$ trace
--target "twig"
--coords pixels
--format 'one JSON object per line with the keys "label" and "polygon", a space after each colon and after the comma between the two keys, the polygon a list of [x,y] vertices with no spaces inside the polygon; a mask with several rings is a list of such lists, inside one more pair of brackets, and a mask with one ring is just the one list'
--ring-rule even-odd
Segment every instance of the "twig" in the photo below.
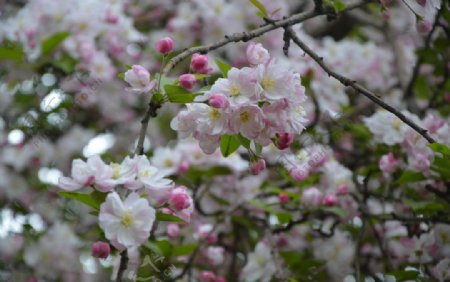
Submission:
{"label": "twig", "polygon": [[[222,47],[232,42],[238,42],[242,41],[245,42],[264,34],[275,29],[287,26],[292,26],[319,15],[323,15],[324,11],[322,10],[318,11],[317,9],[308,12],[296,14],[284,19],[268,24],[266,24],[259,28],[246,32],[241,32],[230,35],[225,35],[224,39],[208,45],[190,48],[185,50],[181,53],[171,59],[166,65],[163,71],[163,75],[167,75],[175,66],[186,58],[195,53],[207,53]],[[338,15],[350,10],[360,7],[370,2],[366,0],[347,5],[346,9],[336,14]]]}
{"label": "twig", "polygon": [[323,58],[319,56],[306,45],[297,35],[292,29],[291,27],[287,26],[286,29],[289,33],[293,41],[306,53],[321,66],[324,71],[330,76],[333,77],[339,81],[345,86],[353,88],[357,92],[365,96],[380,106],[393,114],[421,135],[430,143],[435,143],[435,140],[428,134],[427,130],[422,128],[418,125],[408,118],[403,114],[388,104],[378,97],[373,93],[357,83],[357,82],[337,73],[333,71],[323,62]]}
{"label": "twig", "polygon": [[141,122],[141,127],[138,141],[134,154],[137,155],[142,155],[144,152],[144,143],[147,129],[150,118],[158,116],[157,115],[157,111],[161,106],[161,104],[151,101],[148,106],[148,109],[144,117]]}
{"label": "twig", "polygon": [[126,249],[120,253],[120,263],[118,272],[116,280],[116,282],[122,282],[123,275],[127,267],[129,259],[128,256],[127,249]]}

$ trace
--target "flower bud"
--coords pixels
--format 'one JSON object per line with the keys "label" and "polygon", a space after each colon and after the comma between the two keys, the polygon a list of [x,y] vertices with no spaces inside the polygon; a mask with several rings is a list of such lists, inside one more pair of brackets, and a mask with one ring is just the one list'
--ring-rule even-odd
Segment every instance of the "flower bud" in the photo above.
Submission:
{"label": "flower bud", "polygon": [[346,195],[350,192],[349,191],[348,185],[344,184],[342,184],[338,186],[336,192],[337,195],[342,196]]}
{"label": "flower bud", "polygon": [[181,187],[175,188],[171,193],[168,201],[170,208],[176,211],[180,211],[186,209],[190,207],[191,201],[190,197],[186,192],[186,188],[182,186]]}
{"label": "flower bud", "polygon": [[247,58],[249,63],[252,65],[264,64],[265,63],[270,59],[270,55],[268,51],[259,43],[250,43],[247,48],[246,51]]}
{"label": "flower bud", "polygon": [[110,253],[110,248],[109,244],[101,241],[99,241],[92,244],[91,251],[93,257],[100,258],[104,259],[108,257]]}
{"label": "flower bud", "polygon": [[306,189],[305,189],[302,194],[302,195],[301,199],[304,204],[308,206],[317,207],[322,203],[323,194],[316,188],[314,187]]}
{"label": "flower bud", "polygon": [[307,168],[300,168],[294,167],[289,170],[289,173],[292,178],[297,181],[302,181],[308,178],[309,174],[308,170],[305,169]]}
{"label": "flower bud", "polygon": [[131,69],[128,70],[125,74],[124,80],[128,83],[130,84],[134,91],[141,91],[143,92],[152,90],[156,85],[156,80],[150,81],[150,73],[143,67],[139,65],[133,65]]}
{"label": "flower bud", "polygon": [[178,237],[180,233],[180,229],[178,225],[178,224],[173,223],[169,223],[167,226],[167,234],[170,239],[174,239]]}
{"label": "flower bud", "polygon": [[224,95],[220,94],[212,94],[209,98],[209,105],[215,108],[224,108],[228,107],[229,103],[229,102]]}
{"label": "flower bud", "polygon": [[208,66],[208,58],[206,55],[202,55],[197,53],[192,55],[191,64],[190,66],[193,71],[199,73],[207,73],[211,70],[210,69]]}
{"label": "flower bud", "polygon": [[179,173],[186,173],[189,169],[190,165],[188,161],[185,160],[181,162],[178,166],[178,168],[177,168]]}
{"label": "flower bud", "polygon": [[399,164],[399,162],[392,153],[388,153],[390,154],[384,155],[382,156],[379,161],[379,166],[380,170],[387,174],[389,174],[395,171],[395,170]]}
{"label": "flower bud", "polygon": [[256,161],[257,162],[252,162],[250,165],[250,173],[253,175],[257,175],[261,173],[266,167],[266,163],[264,159],[261,158]]}
{"label": "flower bud", "polygon": [[188,90],[192,90],[194,88],[196,81],[195,75],[191,74],[184,74],[179,77],[179,82],[182,87]]}
{"label": "flower bud", "polygon": [[288,203],[289,201],[289,196],[285,193],[280,193],[278,196],[280,202],[283,203]]}
{"label": "flower bud", "polygon": [[333,206],[337,204],[337,199],[335,195],[331,194],[328,194],[324,196],[323,200],[323,204],[327,206]]}
{"label": "flower bud", "polygon": [[425,7],[425,6],[427,2],[427,0],[416,0],[419,5],[423,7]]}
{"label": "flower bud", "polygon": [[209,271],[201,271],[199,277],[199,281],[202,282],[215,282],[216,280],[216,276],[213,272]]}
{"label": "flower bud", "polygon": [[174,42],[170,37],[166,37],[157,41],[157,42],[155,45],[155,49],[160,53],[165,55],[173,51],[174,47]]}
{"label": "flower bud", "polygon": [[294,139],[294,134],[286,132],[282,133],[277,133],[276,136],[277,137],[275,143],[276,147],[281,150],[287,149],[293,143]]}

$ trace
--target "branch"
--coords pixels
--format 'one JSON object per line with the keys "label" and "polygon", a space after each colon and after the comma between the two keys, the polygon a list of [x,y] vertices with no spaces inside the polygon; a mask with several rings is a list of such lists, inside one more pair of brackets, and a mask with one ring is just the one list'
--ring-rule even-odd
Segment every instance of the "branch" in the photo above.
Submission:
{"label": "branch", "polygon": [[123,281],[122,278],[125,271],[126,270],[129,258],[128,257],[127,249],[126,249],[120,253],[120,263],[118,272],[116,280],[116,282],[121,282]]}
{"label": "branch", "polygon": [[289,34],[294,42],[307,54],[315,61],[316,61],[327,74],[341,82],[344,86],[353,88],[357,92],[365,96],[380,106],[393,114],[421,135],[430,143],[435,143],[435,140],[428,134],[427,130],[422,128],[418,125],[408,118],[403,114],[385,102],[373,93],[357,83],[357,82],[337,73],[333,71],[323,62],[323,58],[319,56],[306,45],[297,35],[292,29],[289,25],[286,29]]}
{"label": "branch", "polygon": [[[321,9],[317,9],[303,13],[295,14],[287,18],[264,25],[259,28],[250,31],[235,33],[231,35],[225,35],[224,39],[223,39],[211,44],[197,47],[193,47],[185,50],[181,53],[171,59],[164,68],[163,75],[167,75],[175,66],[186,58],[195,53],[206,53],[220,48],[232,42],[239,42],[241,41],[246,42],[254,38],[261,36],[266,33],[279,28],[288,26],[292,26],[319,15],[323,15],[326,13]],[[345,12],[365,5],[371,1],[364,0],[351,4],[347,5],[347,8],[337,14],[337,16]]]}
{"label": "branch", "polygon": [[141,127],[138,141],[134,154],[137,155],[142,155],[144,152],[144,143],[147,129],[150,118],[158,116],[157,115],[157,111],[161,106],[161,104],[151,101],[148,106],[148,109],[144,117],[141,122]]}

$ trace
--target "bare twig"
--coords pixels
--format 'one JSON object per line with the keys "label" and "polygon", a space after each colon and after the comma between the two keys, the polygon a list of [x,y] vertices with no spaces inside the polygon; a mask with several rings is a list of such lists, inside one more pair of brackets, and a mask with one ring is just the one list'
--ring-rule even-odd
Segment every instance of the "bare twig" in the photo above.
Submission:
{"label": "bare twig", "polygon": [[373,93],[357,83],[357,82],[337,73],[332,70],[323,62],[323,58],[319,56],[306,45],[297,35],[292,29],[291,27],[287,26],[286,29],[289,33],[293,41],[306,53],[321,66],[324,71],[330,76],[333,77],[339,81],[345,86],[353,88],[357,92],[365,96],[380,106],[393,114],[421,135],[430,143],[435,143],[435,140],[428,134],[427,130],[422,128],[404,115],[399,111],[394,108],[385,102]]}
{"label": "bare twig", "polygon": [[128,256],[127,249],[126,249],[120,253],[120,263],[116,280],[116,282],[122,282],[123,280],[123,275],[127,267],[129,259]]}

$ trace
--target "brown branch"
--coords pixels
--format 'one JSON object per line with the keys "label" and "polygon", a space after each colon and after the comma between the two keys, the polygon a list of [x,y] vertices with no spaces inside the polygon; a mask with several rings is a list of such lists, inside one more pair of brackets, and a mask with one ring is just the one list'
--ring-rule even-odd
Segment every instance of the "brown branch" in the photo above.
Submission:
{"label": "brown branch", "polygon": [[126,249],[120,253],[120,263],[116,280],[116,282],[122,282],[123,280],[123,275],[127,267],[128,262],[129,260],[128,256],[127,249]]}
{"label": "brown branch", "polygon": [[153,101],[151,101],[148,106],[148,109],[144,117],[141,122],[141,127],[138,141],[134,154],[137,155],[142,155],[144,152],[144,143],[147,129],[150,118],[158,116],[157,115],[157,111],[161,106],[161,104]]}
{"label": "brown branch", "polygon": [[341,82],[344,86],[353,88],[357,92],[365,96],[380,106],[393,114],[421,135],[430,143],[435,143],[435,140],[428,134],[427,130],[421,127],[408,118],[403,114],[385,102],[376,95],[359,84],[357,82],[337,73],[332,70],[323,62],[323,58],[319,56],[306,45],[297,35],[292,29],[291,27],[287,26],[286,29],[295,43],[307,54],[315,61],[316,61],[327,74]]}
{"label": "brown branch", "polygon": [[[238,42],[242,41],[245,42],[258,37],[266,33],[279,28],[288,26],[292,26],[319,15],[324,15],[325,11],[318,9],[293,15],[284,19],[268,24],[266,24],[256,29],[250,31],[235,33],[231,35],[225,35],[224,39],[218,41],[209,45],[194,47],[185,50],[181,53],[171,59],[164,68],[163,75],[167,75],[177,64],[195,53],[202,53],[204,54],[222,47],[232,42]],[[335,15],[338,15],[350,10],[361,7],[370,2],[366,0],[347,5],[347,8]]]}

